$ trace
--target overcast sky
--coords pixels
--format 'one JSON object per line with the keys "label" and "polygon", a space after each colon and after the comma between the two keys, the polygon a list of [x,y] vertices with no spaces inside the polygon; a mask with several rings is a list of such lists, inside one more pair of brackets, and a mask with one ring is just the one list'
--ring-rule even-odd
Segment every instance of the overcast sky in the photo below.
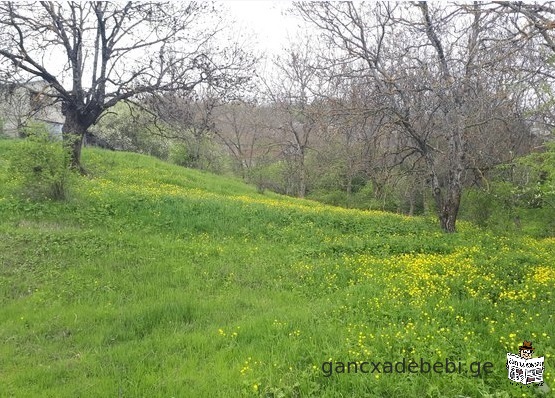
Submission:
{"label": "overcast sky", "polygon": [[[297,37],[303,30],[298,27],[304,23],[300,19],[290,15],[286,15],[286,11],[292,7],[293,2],[285,0],[218,0],[224,10],[224,18],[230,25],[231,35],[242,44],[243,43],[247,52],[253,51],[258,55],[266,55],[258,66],[258,72],[264,74],[272,70],[272,60],[284,47],[288,47],[289,39]],[[62,72],[66,59],[63,55],[59,56],[53,53],[47,53],[45,62],[49,68],[53,70],[55,74],[62,76]]]}
{"label": "overcast sky", "polygon": [[269,55],[279,52],[283,47],[287,45],[288,37],[294,37],[299,30],[298,26],[300,22],[297,18],[289,15],[284,15],[285,11],[292,6],[292,2],[288,1],[278,1],[232,0],[223,2],[224,6],[230,10],[232,18],[238,21],[237,28],[239,29],[249,37],[253,32],[254,44],[258,50],[266,50]]}

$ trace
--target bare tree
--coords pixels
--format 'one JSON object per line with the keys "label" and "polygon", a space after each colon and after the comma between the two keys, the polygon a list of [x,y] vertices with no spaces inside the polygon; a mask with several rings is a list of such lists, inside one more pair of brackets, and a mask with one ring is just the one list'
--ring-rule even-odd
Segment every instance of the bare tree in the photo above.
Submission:
{"label": "bare tree", "polygon": [[214,133],[227,149],[235,163],[236,169],[244,180],[248,180],[250,176],[250,171],[257,166],[267,158],[272,150],[273,144],[270,139],[269,114],[266,107],[243,101],[236,101],[219,107],[215,112],[215,124]]}
{"label": "bare tree", "polygon": [[[506,66],[505,59],[514,60],[520,48],[512,43],[513,37],[499,27],[498,15],[485,12],[481,3],[457,6],[430,6],[425,2],[399,4],[384,2],[368,4],[343,2],[339,3],[297,3],[297,10],[304,19],[319,29],[331,49],[321,57],[326,63],[330,78],[349,79],[355,77],[366,84],[369,100],[365,105],[365,112],[383,116],[393,138],[386,144],[386,149],[396,151],[398,161],[411,162],[414,169],[426,169],[441,228],[447,232],[455,232],[468,158],[469,138],[479,126],[488,126],[495,122],[502,109],[507,109],[505,100],[499,99],[490,106],[486,115],[484,106],[492,97],[492,89],[488,77],[499,63]],[[478,108],[483,111],[479,120],[476,113]]]}
{"label": "bare tree", "polygon": [[142,100],[141,105],[145,111],[151,113],[160,124],[170,128],[161,127],[157,134],[182,145],[186,152],[186,159],[181,159],[181,165],[201,169],[205,168],[208,155],[205,150],[210,146],[214,138],[214,111],[224,102],[220,97],[220,95],[209,88],[205,87],[192,91],[178,90],[156,95],[150,95]]}
{"label": "bare tree", "polygon": [[266,92],[278,115],[277,125],[273,127],[281,133],[284,157],[288,160],[296,179],[297,196],[304,197],[307,190],[307,179],[306,156],[309,149],[311,136],[319,128],[319,124],[322,119],[321,112],[323,108],[314,93],[318,93],[321,83],[315,68],[314,61],[308,40],[287,50],[285,56],[276,58],[274,63],[276,70],[273,80],[266,83]]}
{"label": "bare tree", "polygon": [[73,166],[79,168],[82,143],[87,129],[96,122],[103,112],[120,101],[134,98],[140,95],[178,90],[191,91],[201,84],[217,86],[232,86],[249,77],[235,73],[231,79],[228,71],[236,72],[252,62],[237,48],[218,49],[212,41],[221,28],[219,20],[203,21],[203,16],[214,15],[213,5],[205,3],[156,2],[118,3],[104,2],[22,3],[2,2],[0,6],[0,41],[8,44],[0,49],[0,71],[4,80],[17,81],[28,75],[38,76],[47,82],[54,91],[50,96],[61,103],[65,121],[63,128],[64,139],[71,143]]}
{"label": "bare tree", "polygon": [[[549,2],[531,2],[515,1],[511,2],[507,1],[494,1],[493,3],[500,6],[496,11],[504,10],[514,14],[517,17],[512,19],[513,25],[516,29],[514,32],[515,37],[528,40],[535,36],[539,35],[543,40],[545,46],[549,48],[552,52],[555,52],[555,37],[552,36],[555,29],[555,3],[551,1]],[[525,18],[517,18],[522,15]]]}
{"label": "bare tree", "polygon": [[[551,1],[543,2],[522,2],[494,1],[490,12],[500,15],[506,21],[505,28],[512,36],[513,40],[534,49],[534,51],[526,54],[527,58],[536,59],[536,64],[527,63],[523,66],[527,68],[530,76],[541,76],[537,83],[529,85],[530,91],[526,99],[528,105],[530,117],[538,127],[543,125],[544,134],[555,127],[555,115],[553,111],[555,100],[555,94],[553,90],[553,82],[555,75],[553,68],[553,59],[555,52],[555,2]],[[536,67],[539,62],[544,67]]]}

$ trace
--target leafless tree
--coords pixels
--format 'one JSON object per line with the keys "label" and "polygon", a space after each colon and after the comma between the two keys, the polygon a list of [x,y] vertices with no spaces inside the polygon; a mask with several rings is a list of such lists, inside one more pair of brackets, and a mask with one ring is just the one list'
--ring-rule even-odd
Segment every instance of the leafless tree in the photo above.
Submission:
{"label": "leafless tree", "polygon": [[494,11],[509,12],[516,16],[512,20],[512,24],[516,29],[514,32],[515,37],[528,40],[535,36],[539,36],[543,39],[544,45],[555,53],[555,38],[553,34],[555,27],[555,3],[551,1],[547,2],[531,2],[515,1],[511,2],[507,1],[494,1],[493,4],[501,6]]}
{"label": "leafless tree", "polygon": [[278,115],[275,119],[278,123],[273,127],[281,133],[281,140],[283,148],[283,155],[291,163],[293,173],[296,178],[297,196],[304,197],[307,190],[307,179],[306,156],[310,146],[311,135],[320,127],[320,123],[323,119],[321,111],[325,108],[316,94],[320,91],[321,82],[315,68],[313,55],[308,41],[306,41],[286,50],[284,56],[277,57],[274,63],[276,70],[272,81],[266,81],[266,92],[269,99]]}
{"label": "leafless tree", "polygon": [[221,20],[203,17],[216,15],[212,4],[205,3],[157,2],[130,2],[122,3],[100,2],[59,2],[22,3],[4,2],[0,5],[0,41],[7,44],[0,48],[0,72],[3,80],[18,81],[29,75],[38,76],[47,82],[55,92],[51,96],[61,103],[65,119],[63,129],[64,139],[71,143],[73,167],[81,168],[80,157],[83,138],[88,128],[96,122],[103,112],[120,101],[132,99],[141,95],[178,90],[190,92],[200,85],[232,87],[249,77],[235,72],[252,64],[244,52],[235,47],[220,49],[212,42],[221,29]]}
{"label": "leafless tree", "polygon": [[319,30],[330,48],[321,58],[327,66],[330,78],[349,79],[355,77],[366,85],[369,99],[364,106],[367,113],[383,116],[393,138],[384,144],[397,153],[397,160],[410,162],[413,168],[426,169],[441,228],[447,232],[455,232],[467,164],[470,138],[480,126],[492,126],[502,109],[507,110],[507,99],[499,97],[492,103],[487,102],[495,97],[489,78],[491,74],[508,72],[494,69],[499,65],[506,66],[508,60],[514,61],[521,49],[512,42],[513,36],[499,27],[499,15],[485,11],[483,4],[476,2],[467,5],[431,6],[426,2],[400,3],[355,3],[349,2],[323,3],[299,3],[296,7],[300,15]]}
{"label": "leafless tree", "polygon": [[528,68],[530,75],[539,75],[542,79],[530,85],[530,92],[526,99],[537,127],[541,126],[544,132],[551,130],[555,127],[555,115],[553,111],[555,101],[553,89],[553,82],[555,78],[553,58],[555,54],[555,2],[551,1],[543,2],[523,2],[493,1],[490,12],[500,15],[506,21],[505,28],[512,36],[513,42],[519,42],[535,49],[533,53],[527,52],[526,57],[537,59],[539,63],[543,63],[544,68],[537,68],[535,64],[522,65]]}
{"label": "leafless tree", "polygon": [[251,169],[265,162],[276,145],[271,139],[271,110],[264,106],[244,101],[235,101],[218,108],[214,113],[215,122],[214,133],[218,139],[227,149],[235,163],[235,168],[244,180],[248,180]]}

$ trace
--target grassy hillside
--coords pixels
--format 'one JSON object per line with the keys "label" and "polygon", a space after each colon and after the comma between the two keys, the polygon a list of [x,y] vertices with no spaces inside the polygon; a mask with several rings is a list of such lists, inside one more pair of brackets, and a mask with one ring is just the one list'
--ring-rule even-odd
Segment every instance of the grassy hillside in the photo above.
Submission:
{"label": "grassy hillside", "polygon": [[[555,240],[510,240],[485,234],[465,223],[456,235],[440,234],[434,220],[335,208],[267,193],[262,195],[240,182],[170,165],[146,156],[86,149],[82,158],[91,175],[77,181],[69,201],[36,203],[16,199],[7,170],[7,157],[15,142],[0,141],[0,397],[235,397],[505,397],[549,395],[548,387],[521,387],[507,380],[506,352],[516,353],[523,340],[533,340],[536,356],[546,356],[546,385],[555,386],[555,305],[552,298],[555,285]],[[403,360],[421,362],[454,362],[462,373],[388,373],[383,363]],[[340,362],[357,362],[358,373],[341,373]],[[381,373],[371,372],[373,365],[359,367],[364,361],[381,363]]]}

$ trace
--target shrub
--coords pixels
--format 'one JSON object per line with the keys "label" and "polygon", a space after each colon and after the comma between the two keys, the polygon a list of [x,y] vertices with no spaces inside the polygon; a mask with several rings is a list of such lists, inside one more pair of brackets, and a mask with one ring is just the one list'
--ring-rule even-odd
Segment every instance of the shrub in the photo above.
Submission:
{"label": "shrub", "polygon": [[247,182],[256,185],[258,193],[264,193],[266,189],[282,194],[287,194],[287,184],[284,177],[286,169],[283,162],[268,162],[262,161],[261,163],[249,169],[247,175]]}
{"label": "shrub", "polygon": [[95,126],[93,126],[90,130],[98,140],[102,141],[108,148],[145,154],[157,157],[161,159],[167,160],[169,149],[169,140],[164,135],[174,135],[174,133],[169,131],[169,127],[160,122],[159,126],[152,115],[140,109],[133,104],[120,102],[115,106],[106,111]]}
{"label": "shrub", "polygon": [[68,152],[61,142],[51,137],[45,126],[35,125],[31,128],[26,129],[25,133],[27,137],[18,144],[12,152],[9,161],[9,170],[11,177],[16,183],[20,195],[32,200],[42,200],[46,199],[59,200],[67,199],[69,186],[72,173],[69,168],[70,157]]}
{"label": "shrub", "polygon": [[466,219],[491,230],[496,234],[523,233],[540,238],[554,236],[555,232],[555,222],[552,215],[555,208],[555,143],[546,143],[544,151],[527,155],[510,164],[501,165],[497,167],[487,190],[477,189],[469,189],[465,191],[461,208],[461,216]]}
{"label": "shrub", "polygon": [[324,190],[313,191],[307,196],[311,199],[316,200],[323,203],[332,205],[337,206],[349,207],[349,198],[347,192],[336,189],[337,190],[332,190],[328,191]]}
{"label": "shrub", "polygon": [[180,140],[174,140],[169,149],[169,155],[168,157],[170,162],[181,166],[191,168],[208,171],[213,173],[222,174],[226,169],[226,160],[224,155],[218,148],[216,144],[207,137],[199,137],[195,138],[187,137]]}

